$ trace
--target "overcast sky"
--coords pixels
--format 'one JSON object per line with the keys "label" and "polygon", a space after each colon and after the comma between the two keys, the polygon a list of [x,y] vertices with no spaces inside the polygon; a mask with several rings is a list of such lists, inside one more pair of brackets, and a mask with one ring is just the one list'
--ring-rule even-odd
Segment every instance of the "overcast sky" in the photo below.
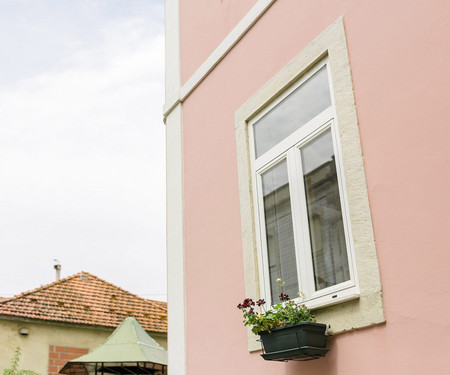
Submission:
{"label": "overcast sky", "polygon": [[7,297],[55,281],[54,259],[60,259],[63,277],[82,271],[86,271],[146,298],[166,300],[165,231],[165,205],[164,126],[162,122],[164,45],[163,32],[163,0],[0,0],[0,297]]}

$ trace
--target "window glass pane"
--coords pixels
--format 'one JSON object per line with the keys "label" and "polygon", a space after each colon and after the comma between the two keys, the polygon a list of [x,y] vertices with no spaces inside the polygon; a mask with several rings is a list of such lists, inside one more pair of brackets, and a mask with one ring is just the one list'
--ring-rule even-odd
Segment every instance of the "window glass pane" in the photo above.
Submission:
{"label": "window glass pane", "polygon": [[264,208],[270,281],[271,289],[272,303],[277,303],[279,300],[279,294],[278,285],[276,280],[280,278],[286,283],[283,288],[283,292],[288,294],[290,297],[295,298],[299,290],[297,272],[294,239],[287,168],[286,159],[262,175],[262,185],[264,198]]}
{"label": "window glass pane", "polygon": [[326,109],[331,105],[327,71],[326,66],[322,68],[263,117],[254,124],[254,132],[256,156],[257,158],[274,146]]}
{"label": "window glass pane", "polygon": [[331,131],[328,131],[301,149],[306,196],[313,263],[316,291],[341,283],[350,279],[349,269],[339,193]]}

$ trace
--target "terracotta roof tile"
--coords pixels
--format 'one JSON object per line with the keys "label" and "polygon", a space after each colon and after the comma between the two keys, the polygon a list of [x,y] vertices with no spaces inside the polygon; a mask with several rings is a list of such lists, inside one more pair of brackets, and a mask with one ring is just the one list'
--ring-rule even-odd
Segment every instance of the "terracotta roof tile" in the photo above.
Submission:
{"label": "terracotta roof tile", "polygon": [[117,327],[126,317],[131,316],[135,317],[146,331],[167,333],[167,303],[145,299],[131,293],[86,272],[81,272],[71,276],[33,290],[22,293],[14,297],[0,300],[0,315],[4,315],[49,321],[111,327]]}

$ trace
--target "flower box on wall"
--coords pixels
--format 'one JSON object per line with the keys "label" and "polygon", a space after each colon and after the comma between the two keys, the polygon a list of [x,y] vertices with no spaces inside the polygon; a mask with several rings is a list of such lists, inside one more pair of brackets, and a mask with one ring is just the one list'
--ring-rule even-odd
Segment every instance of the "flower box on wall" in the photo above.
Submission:
{"label": "flower box on wall", "polygon": [[251,326],[251,331],[255,334],[259,334],[261,339],[263,351],[261,355],[265,360],[284,361],[293,360],[302,361],[314,359],[325,356],[328,351],[326,348],[327,330],[328,325],[319,323],[315,323],[314,315],[311,311],[301,300],[303,294],[299,292],[299,297],[295,300],[291,300],[288,295],[283,292],[284,283],[281,279],[277,279],[280,302],[270,306],[267,310],[265,307],[266,302],[263,298],[256,301],[250,298],[245,298],[243,302],[238,304],[237,308],[241,310],[244,318],[243,322],[245,326]]}
{"label": "flower box on wall", "polygon": [[282,361],[293,360],[310,360],[325,356],[328,351],[326,347],[327,334],[326,336],[327,325],[313,322],[300,322],[293,325],[275,328],[269,331],[264,331],[259,333],[263,348],[263,354],[260,355],[266,360]]}

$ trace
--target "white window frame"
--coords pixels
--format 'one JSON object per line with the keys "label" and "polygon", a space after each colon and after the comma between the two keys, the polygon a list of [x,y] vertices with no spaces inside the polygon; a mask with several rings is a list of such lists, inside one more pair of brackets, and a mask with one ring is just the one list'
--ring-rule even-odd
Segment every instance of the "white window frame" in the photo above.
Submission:
{"label": "white window frame", "polygon": [[[243,260],[245,281],[245,296],[256,299],[265,297],[267,288],[263,276],[263,261],[260,255],[260,231],[261,223],[257,213],[255,197],[256,193],[253,141],[251,122],[263,115],[266,110],[284,95],[288,95],[296,83],[301,83],[321,61],[327,61],[331,75],[330,83],[332,101],[333,135],[337,165],[340,170],[340,189],[344,194],[343,207],[348,225],[347,231],[351,242],[353,259],[349,259],[354,267],[354,286],[331,294],[319,295],[308,302],[309,307],[313,308],[317,321],[330,324],[334,334],[360,328],[371,326],[385,321],[377,256],[371,218],[359,132],[350,66],[347,49],[343,18],[340,18],[329,27],[307,46],[277,74],[236,110],[235,115],[237,158],[241,215]],[[260,349],[255,337],[249,329],[248,342],[249,351]],[[265,155],[260,155],[261,161],[270,162],[270,157],[265,161]]]}
{"label": "white window frame", "polygon": [[[271,301],[270,279],[262,187],[262,174],[283,160],[287,161],[288,174],[291,178],[289,184],[292,212],[297,272],[299,280],[299,291],[304,294],[303,301],[309,308],[324,307],[359,297],[360,292],[358,285],[347,202],[344,186],[339,142],[336,136],[337,127],[336,116],[331,86],[332,79],[329,67],[328,58],[325,58],[306,73],[300,79],[262,111],[248,121],[250,149],[252,164],[254,200],[255,214],[259,222],[259,231],[257,231],[257,243],[259,256],[260,280],[265,300],[273,304],[279,301]],[[308,218],[303,180],[302,166],[300,158],[300,148],[328,130],[332,136],[343,222],[350,276],[349,280],[318,291],[315,290]],[[254,125],[258,121],[301,86],[324,66],[327,70],[331,101],[331,105],[314,118],[302,125],[294,132],[257,158],[254,139]],[[293,179],[297,175],[297,182]]]}

